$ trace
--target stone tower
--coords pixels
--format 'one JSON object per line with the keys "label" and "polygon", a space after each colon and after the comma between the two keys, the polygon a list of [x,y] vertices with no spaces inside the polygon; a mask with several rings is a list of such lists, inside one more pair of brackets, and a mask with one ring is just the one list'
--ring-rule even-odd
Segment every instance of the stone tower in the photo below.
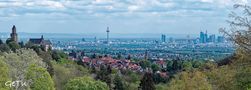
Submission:
{"label": "stone tower", "polygon": [[18,37],[16,32],[16,28],[14,24],[12,28],[12,33],[10,34],[12,42],[13,41],[18,42]]}

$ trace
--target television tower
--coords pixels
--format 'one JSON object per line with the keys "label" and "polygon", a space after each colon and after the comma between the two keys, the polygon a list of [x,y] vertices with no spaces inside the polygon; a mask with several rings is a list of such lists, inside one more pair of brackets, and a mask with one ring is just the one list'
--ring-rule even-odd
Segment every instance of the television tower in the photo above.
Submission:
{"label": "television tower", "polygon": [[107,44],[109,44],[109,31],[110,33],[109,28],[108,26],[106,31],[107,33]]}

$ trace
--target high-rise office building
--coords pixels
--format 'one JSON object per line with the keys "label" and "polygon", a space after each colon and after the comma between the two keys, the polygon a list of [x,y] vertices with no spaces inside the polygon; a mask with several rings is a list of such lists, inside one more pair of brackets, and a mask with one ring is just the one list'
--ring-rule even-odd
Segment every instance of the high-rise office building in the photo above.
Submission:
{"label": "high-rise office building", "polygon": [[215,34],[211,35],[210,34],[208,41],[209,42],[214,42],[212,43],[216,42],[216,38]]}
{"label": "high-rise office building", "polygon": [[161,37],[161,42],[166,42],[166,35],[162,34]]}
{"label": "high-rise office building", "polygon": [[204,32],[201,31],[200,34],[200,41],[199,39],[200,43],[205,43],[205,36]]}
{"label": "high-rise office building", "polygon": [[223,36],[218,36],[217,39],[218,44],[219,43],[223,43],[225,40]]}
{"label": "high-rise office building", "polygon": [[208,35],[206,30],[206,34],[205,32],[204,36],[205,34],[204,39],[204,43],[207,43],[208,41]]}

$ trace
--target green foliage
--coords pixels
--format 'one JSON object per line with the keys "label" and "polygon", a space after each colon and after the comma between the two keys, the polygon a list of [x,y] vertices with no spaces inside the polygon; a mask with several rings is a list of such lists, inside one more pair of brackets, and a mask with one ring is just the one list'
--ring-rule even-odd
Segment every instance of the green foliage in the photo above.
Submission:
{"label": "green foliage", "polygon": [[52,58],[50,53],[48,52],[42,51],[40,50],[38,54],[40,58],[41,57],[43,59],[43,63],[44,61],[47,65],[47,70],[52,77],[54,74],[54,69],[52,63]]}
{"label": "green foliage", "polygon": [[76,77],[80,77],[85,75],[89,75],[88,71],[89,73],[88,69],[85,68],[81,66],[74,63],[75,62],[64,63],[60,63],[54,62],[53,64],[54,72],[54,76],[53,78],[56,85],[56,89],[58,90],[62,90],[64,88],[62,88],[65,84],[66,86],[67,81]]}
{"label": "green foliage", "polygon": [[13,41],[13,39],[12,41],[9,37],[6,41],[6,44],[8,44]]}
{"label": "green foliage", "polygon": [[182,61],[180,60],[173,60],[172,69],[174,71],[178,71],[182,69]]}
{"label": "green foliage", "polygon": [[[37,56],[36,52],[30,49],[20,49],[13,53],[14,52],[7,53],[3,53],[3,57],[2,58],[4,62],[8,68],[9,74],[8,74],[11,80],[15,81],[16,80],[25,81],[29,81],[27,77],[28,77],[27,75],[33,74],[30,76],[35,75],[37,75],[37,73],[43,75],[47,78],[51,78],[50,76],[46,70],[46,66],[47,66],[42,60],[39,56]],[[14,87],[21,90],[25,89],[29,89],[29,87]],[[42,82],[46,81],[49,85],[50,83],[50,81],[46,80],[40,82]],[[36,80],[35,77],[30,77],[30,79],[32,79]],[[34,88],[41,87],[36,85],[32,88]],[[32,68],[31,67],[32,65],[36,65],[36,67]],[[51,86],[54,87],[54,85]],[[47,74],[42,74],[45,73]],[[48,87],[47,85],[46,87]],[[28,73],[30,74],[27,74]]]}
{"label": "green foliage", "polygon": [[193,68],[199,68],[203,65],[203,61],[199,60],[194,60],[192,63]]}
{"label": "green foliage", "polygon": [[155,73],[153,76],[154,82],[157,84],[162,83],[166,83],[168,79],[168,77],[163,77],[159,74],[161,73]]}
{"label": "green foliage", "polygon": [[114,86],[115,84],[114,90],[125,90],[125,88],[122,80],[120,76],[118,75],[116,75],[114,79]]}
{"label": "green foliage", "polygon": [[212,87],[207,80],[207,77],[201,72],[197,71],[193,71],[191,72],[181,72],[180,74],[176,75],[174,79],[172,79],[170,83],[168,85],[168,90],[212,90]]}
{"label": "green foliage", "polygon": [[158,84],[154,86],[156,87],[156,90],[167,90],[167,86],[164,84]]}
{"label": "green foliage", "polygon": [[118,55],[117,53],[117,59],[122,59],[122,56],[120,52]]}
{"label": "green foliage", "polygon": [[246,89],[250,88],[251,82],[251,64],[250,55],[245,53],[245,54],[238,53],[238,58],[233,59],[233,63],[231,64],[222,66],[217,68],[211,69],[211,71],[210,72],[206,72],[210,82],[214,87],[215,89],[226,90],[248,90]]}
{"label": "green foliage", "polygon": [[127,76],[130,78],[129,82],[134,83],[136,83],[140,81],[140,76],[135,73],[132,73]]}
{"label": "green foliage", "polygon": [[247,67],[243,68],[237,72],[235,76],[234,76],[238,89],[244,90],[247,89],[251,89],[251,67]]}
{"label": "green foliage", "polygon": [[10,47],[6,44],[0,44],[0,51],[3,52],[9,52],[10,51]]}
{"label": "green foliage", "polygon": [[4,62],[8,65],[10,73],[11,78],[15,80],[17,79],[22,80],[23,80],[23,79],[25,75],[24,75],[28,69],[28,68],[31,64],[35,64],[37,65],[45,68],[46,66],[46,65],[38,55],[37,57],[37,55],[33,50],[27,49],[19,49],[21,50],[17,50],[14,54],[13,52],[11,53],[4,53],[4,59],[3,57]]}
{"label": "green foliage", "polygon": [[9,88],[4,85],[4,83],[10,80],[9,75],[8,68],[6,64],[2,61],[2,58],[0,58],[0,73],[1,71],[0,76],[0,90],[8,90]]}
{"label": "green foliage", "polygon": [[137,83],[130,83],[126,82],[125,85],[126,86],[125,90],[138,90],[139,85],[138,87],[139,84]]}
{"label": "green foliage", "polygon": [[14,42],[9,42],[8,44],[10,48],[12,51],[17,51],[15,50],[20,49],[20,47],[18,43]]}
{"label": "green foliage", "polygon": [[1,38],[0,40],[0,45],[3,44],[4,44]]}
{"label": "green foliage", "polygon": [[93,59],[97,58],[97,55],[95,53],[90,57]]}
{"label": "green foliage", "polygon": [[91,78],[92,77],[83,76],[85,77],[77,78],[73,79],[68,82],[65,86],[65,90],[109,90],[108,86],[104,83],[100,81],[97,81]]}
{"label": "green foliage", "polygon": [[167,63],[166,68],[167,71],[171,71],[173,68],[173,61],[169,60],[165,62]]}
{"label": "green foliage", "polygon": [[184,70],[190,70],[194,67],[193,66],[191,61],[184,61],[182,64],[183,71]]}
{"label": "green foliage", "polygon": [[42,52],[42,47],[34,44],[31,42],[27,42],[24,47],[27,48],[33,49],[37,54],[40,54],[41,50]]}
{"label": "green foliage", "polygon": [[151,67],[152,70],[155,74],[155,72],[160,70],[160,69],[159,65],[155,64],[152,64]]}
{"label": "green foliage", "polygon": [[112,78],[111,80],[111,75],[112,71],[110,66],[101,65],[100,70],[97,74],[96,79],[100,80],[104,82],[106,82],[106,83],[109,87],[110,88],[111,88]]}
{"label": "green foliage", "polygon": [[156,89],[154,84],[153,77],[152,73],[150,73],[146,72],[141,80],[140,84],[140,88],[139,86],[140,90],[155,90]]}
{"label": "green foliage", "polygon": [[54,83],[52,79],[46,69],[42,67],[37,66],[33,64],[34,65],[30,65],[26,74],[26,78],[27,80],[31,80],[32,82],[30,86],[31,89],[34,90],[55,90],[54,85]]}
{"label": "green foliage", "polygon": [[60,51],[52,51],[52,55],[51,53],[52,58],[58,62],[60,62],[61,59],[67,59],[68,57],[64,52]]}
{"label": "green foliage", "polygon": [[236,44],[239,46],[236,48],[239,48],[243,50],[247,53],[249,53],[251,50],[251,44],[250,46],[251,40],[251,25],[250,21],[251,17],[251,7],[249,3],[249,5],[237,4],[233,6],[236,9],[229,14],[230,18],[230,20],[228,20],[229,26],[228,30],[227,32],[226,28],[221,29],[221,33],[222,32],[227,36],[229,40],[231,40]]}
{"label": "green foliage", "polygon": [[151,65],[150,61],[146,60],[143,60],[139,61],[140,66],[144,69],[149,68]]}

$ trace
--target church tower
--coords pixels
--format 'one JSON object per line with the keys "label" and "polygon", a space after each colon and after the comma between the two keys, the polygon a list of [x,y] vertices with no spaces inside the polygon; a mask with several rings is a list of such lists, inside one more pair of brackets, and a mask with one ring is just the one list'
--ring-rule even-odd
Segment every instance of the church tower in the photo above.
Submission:
{"label": "church tower", "polygon": [[10,34],[12,42],[13,41],[18,42],[18,36],[17,38],[16,28],[14,24],[12,28],[12,33]]}

